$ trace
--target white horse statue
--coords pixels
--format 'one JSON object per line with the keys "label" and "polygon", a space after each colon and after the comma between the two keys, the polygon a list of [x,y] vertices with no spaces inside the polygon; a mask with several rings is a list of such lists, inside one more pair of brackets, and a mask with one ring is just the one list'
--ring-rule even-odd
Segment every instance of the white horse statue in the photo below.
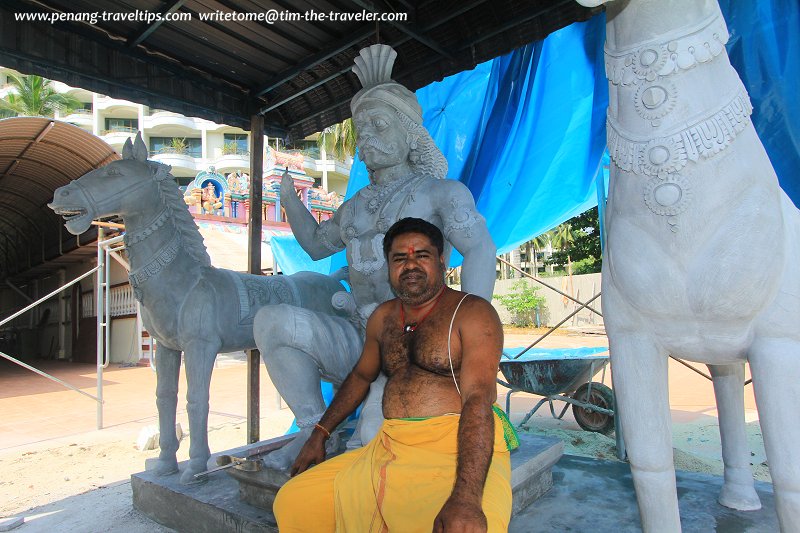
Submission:
{"label": "white horse statue", "polygon": [[[681,530],[673,463],[667,381],[667,354],[709,366],[717,399],[725,481],[718,502],[739,510],[759,509],[760,502],[754,489],[745,432],[743,397],[744,362],[750,365],[781,530],[800,532],[800,265],[800,213],[780,188],[774,170],[749,118],[752,110],[747,93],[726,55],[727,28],[716,0],[618,0],[607,4],[606,74],[609,80],[608,145],[612,160],[610,193],[606,213],[607,245],[603,271],[603,308],[608,332],[618,405],[644,531],[672,532]],[[603,0],[578,0],[585,5],[601,4]]]}
{"label": "white horse statue", "polygon": [[65,218],[67,230],[76,235],[87,230],[94,218],[121,215],[126,225],[125,242],[131,266],[129,280],[142,307],[142,317],[145,327],[158,342],[156,356],[157,386],[156,390],[160,435],[160,453],[156,470],[163,475],[177,472],[176,452],[179,445],[175,430],[178,385],[181,351],[185,356],[188,410],[190,429],[190,462],[180,478],[183,483],[195,483],[194,474],[206,470],[210,453],[207,434],[210,378],[217,353],[255,348],[252,317],[265,305],[286,303],[325,313],[337,314],[330,302],[333,295],[344,287],[332,277],[308,272],[287,276],[255,276],[212,267],[201,236],[166,165],[147,160],[147,148],[138,135],[134,144],[127,140],[122,159],[108,164],[56,190],[50,208]]}

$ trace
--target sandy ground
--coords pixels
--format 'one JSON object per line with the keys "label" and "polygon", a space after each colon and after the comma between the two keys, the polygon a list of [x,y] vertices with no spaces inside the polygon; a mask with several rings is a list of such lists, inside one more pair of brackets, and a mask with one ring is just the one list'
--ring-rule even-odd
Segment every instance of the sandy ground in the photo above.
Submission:
{"label": "sandy ground", "polygon": [[[134,445],[143,428],[153,427],[157,421],[152,393],[148,392],[140,412],[130,413],[108,429],[69,432],[61,436],[36,439],[10,435],[0,431],[0,517],[24,517],[25,523],[14,531],[145,532],[169,531],[144,518],[132,508],[129,476],[144,469],[145,460],[157,456],[159,450],[141,451]],[[710,383],[689,371],[671,368],[671,381],[680,381],[671,395],[676,469],[722,475],[719,436]],[[215,370],[211,391],[212,403],[209,421],[209,440],[212,451],[221,451],[240,446],[246,442],[245,387],[246,365],[234,356]],[[527,425],[525,430],[559,437],[566,443],[565,453],[616,461],[614,438],[582,431],[569,411],[562,420],[553,419],[544,405]],[[282,435],[292,422],[291,412],[277,402],[274,389],[262,370],[262,406],[261,439]],[[770,481],[751,390],[746,400],[748,438],[751,446],[755,478]],[[545,345],[556,347],[596,346],[608,345],[603,335],[562,335],[549,336]],[[539,397],[518,392],[512,399],[512,421],[518,423]],[[508,331],[506,346],[525,346],[533,332]],[[4,414],[4,406],[17,405],[24,399],[19,396],[4,399],[0,393],[0,415]],[[178,419],[184,430],[188,430],[188,421],[180,400]],[[188,459],[188,441],[185,437],[179,450],[179,460]],[[41,413],[31,413],[30,424],[42,424]],[[499,402],[504,405],[506,389],[498,386]],[[125,369],[125,376],[150,369]],[[150,381],[154,391],[154,377],[144,374],[146,381]]]}

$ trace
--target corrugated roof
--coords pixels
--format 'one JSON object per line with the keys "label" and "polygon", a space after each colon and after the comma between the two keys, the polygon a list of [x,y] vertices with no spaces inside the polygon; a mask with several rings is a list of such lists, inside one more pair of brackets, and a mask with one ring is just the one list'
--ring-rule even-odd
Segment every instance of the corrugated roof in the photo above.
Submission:
{"label": "corrugated roof", "polygon": [[[118,154],[101,139],[73,125],[51,119],[35,117],[19,117],[0,120],[0,277],[4,278],[25,272],[26,278],[40,272],[41,268],[31,272],[31,268],[57,258],[76,247],[78,241],[64,229],[63,219],[45,205],[52,200],[54,190],[92,170],[119,158]],[[82,239],[85,244],[92,237],[85,234]],[[61,259],[61,265],[69,259]]]}
{"label": "corrugated roof", "polygon": [[[128,0],[4,0],[0,6],[0,64],[25,73],[37,74],[100,93],[248,129],[252,114],[263,114],[268,135],[301,138],[350,116],[349,99],[361,88],[350,68],[359,49],[379,41],[393,46],[399,51],[393,78],[413,90],[539,39],[575,21],[586,20],[603,9],[583,8],[573,0]],[[399,13],[407,15],[406,22],[341,21],[319,20],[239,21],[201,20],[201,15],[271,13],[282,14],[328,14]],[[61,21],[53,22],[19,20],[18,13],[37,13],[41,15],[109,14],[125,13],[134,20]],[[192,19],[172,22],[146,21],[144,15],[159,15],[163,18],[168,12]]]}

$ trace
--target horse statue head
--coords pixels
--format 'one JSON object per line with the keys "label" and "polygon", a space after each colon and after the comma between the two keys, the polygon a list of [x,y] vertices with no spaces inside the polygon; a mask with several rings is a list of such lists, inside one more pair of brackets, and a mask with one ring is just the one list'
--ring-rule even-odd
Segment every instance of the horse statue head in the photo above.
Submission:
{"label": "horse statue head", "polygon": [[135,143],[128,139],[123,147],[122,158],[90,172],[55,191],[53,201],[47,206],[65,219],[65,226],[69,232],[76,235],[87,231],[93,219],[116,215],[126,218],[129,214],[146,212],[150,208],[159,208],[152,205],[154,198],[159,198],[159,182],[170,179],[170,166],[147,160],[148,152],[140,133],[136,135]]}

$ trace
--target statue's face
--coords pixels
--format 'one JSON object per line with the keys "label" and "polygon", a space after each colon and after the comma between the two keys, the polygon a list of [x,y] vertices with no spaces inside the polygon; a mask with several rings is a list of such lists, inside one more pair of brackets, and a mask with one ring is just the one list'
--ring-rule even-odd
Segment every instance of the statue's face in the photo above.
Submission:
{"label": "statue's face", "polygon": [[360,157],[371,171],[392,167],[408,161],[409,149],[406,138],[407,133],[392,107],[377,101],[370,101],[365,103],[356,110],[353,120],[356,129],[357,141]]}

